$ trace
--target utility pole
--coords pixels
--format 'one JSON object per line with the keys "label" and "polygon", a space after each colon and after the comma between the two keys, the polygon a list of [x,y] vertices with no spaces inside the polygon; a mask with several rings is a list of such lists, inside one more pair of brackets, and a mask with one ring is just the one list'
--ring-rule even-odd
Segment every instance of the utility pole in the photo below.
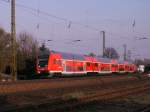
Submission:
{"label": "utility pole", "polygon": [[127,59],[127,45],[125,44],[123,45],[124,49],[124,61],[128,60]]}
{"label": "utility pole", "polygon": [[16,30],[15,15],[15,0],[11,0],[11,33],[12,47],[12,80],[15,80],[13,81],[17,80],[17,67],[16,52]]}
{"label": "utility pole", "polygon": [[130,49],[129,51],[128,49],[127,54],[127,60],[131,60],[131,54],[132,54]]}
{"label": "utility pole", "polygon": [[105,55],[105,31],[101,31],[103,36],[103,58]]}

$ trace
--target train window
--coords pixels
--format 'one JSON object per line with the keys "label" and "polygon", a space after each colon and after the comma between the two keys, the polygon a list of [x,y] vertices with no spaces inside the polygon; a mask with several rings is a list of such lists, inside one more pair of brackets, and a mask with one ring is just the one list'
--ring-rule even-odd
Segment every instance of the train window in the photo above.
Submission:
{"label": "train window", "polygon": [[72,67],[68,65],[66,67],[66,71],[72,71]]}
{"label": "train window", "polygon": [[56,59],[53,59],[53,64],[56,64]]}
{"label": "train window", "polygon": [[103,71],[109,71],[109,68],[108,67],[104,67]]}
{"label": "train window", "polygon": [[132,67],[130,67],[131,72],[132,71]]}
{"label": "train window", "polygon": [[87,66],[90,66],[90,64],[91,63],[87,62]]}
{"label": "train window", "polygon": [[45,67],[48,63],[48,60],[46,59],[39,59],[39,64],[37,64],[41,67]]}
{"label": "train window", "polygon": [[116,64],[112,64],[112,67],[117,67],[117,65]]}
{"label": "train window", "polygon": [[98,67],[98,63],[95,63],[95,67]]}
{"label": "train window", "polygon": [[57,60],[57,64],[59,65],[63,65],[62,64],[61,60]]}
{"label": "train window", "polygon": [[79,66],[78,69],[78,71],[83,71],[83,66]]}
{"label": "train window", "polygon": [[112,67],[115,67],[114,63],[113,65],[112,63]]}
{"label": "train window", "polygon": [[119,71],[124,71],[124,69],[123,68],[119,68]]}

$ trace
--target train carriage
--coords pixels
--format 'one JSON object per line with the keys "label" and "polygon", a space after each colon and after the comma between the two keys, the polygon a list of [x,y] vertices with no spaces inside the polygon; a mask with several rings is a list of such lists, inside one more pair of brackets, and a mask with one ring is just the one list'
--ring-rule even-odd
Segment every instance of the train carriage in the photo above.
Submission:
{"label": "train carriage", "polygon": [[132,72],[131,67],[132,69],[131,65],[132,67],[132,63],[130,62],[125,61],[127,62],[124,63],[125,67],[125,72],[127,73]]}
{"label": "train carriage", "polygon": [[86,61],[85,60],[86,64],[85,63],[86,67],[86,72],[89,73],[98,73],[100,69],[99,64],[99,63],[95,57],[89,56],[84,56]]}
{"label": "train carriage", "polygon": [[136,67],[133,63],[130,63],[129,73],[130,72],[131,73],[135,72],[137,68]]}
{"label": "train carriage", "polygon": [[121,73],[125,73],[125,66],[124,61],[118,61],[118,72]]}
{"label": "train carriage", "polygon": [[[66,74],[64,75],[71,74],[84,74],[86,73],[85,62],[86,61],[84,56],[75,54],[68,53],[58,52],[51,51],[49,54],[50,55],[45,58],[47,59],[41,59],[40,57],[38,64],[37,71],[39,71],[43,72],[41,73],[47,72],[51,75],[59,75]],[[42,66],[41,65],[41,60],[46,60],[49,62],[44,64],[46,65]],[[41,72],[37,72],[39,73]]]}
{"label": "train carriage", "polygon": [[64,68],[62,72],[62,74],[85,74],[86,73],[85,70],[85,61],[84,56],[75,54],[62,53],[58,53],[61,55],[63,63],[63,68]]}
{"label": "train carriage", "polygon": [[111,59],[111,70],[113,73],[117,73],[118,71],[118,66],[119,68],[118,64],[118,61],[115,59]]}
{"label": "train carriage", "polygon": [[133,63],[129,62],[120,61],[113,59],[104,58],[100,57],[95,57],[91,56],[83,55],[68,53],[59,52],[53,51],[48,51],[50,52],[46,52],[41,55],[39,55],[37,62],[37,73],[40,74],[46,73],[47,74],[50,76],[59,75],[83,75],[91,73],[102,74],[117,73],[134,72],[136,71],[136,67]]}
{"label": "train carriage", "polygon": [[99,66],[100,66],[99,73],[101,74],[108,73],[112,73],[111,68],[111,60],[107,58],[97,57],[98,62],[100,63]]}

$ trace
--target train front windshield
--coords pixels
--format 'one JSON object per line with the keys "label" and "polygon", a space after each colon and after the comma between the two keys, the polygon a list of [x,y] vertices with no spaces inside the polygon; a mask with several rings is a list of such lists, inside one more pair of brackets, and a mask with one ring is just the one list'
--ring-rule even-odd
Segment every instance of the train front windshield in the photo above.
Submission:
{"label": "train front windshield", "polygon": [[39,64],[38,62],[39,67],[44,67],[48,65],[48,57],[50,56],[46,55],[43,55],[39,56]]}

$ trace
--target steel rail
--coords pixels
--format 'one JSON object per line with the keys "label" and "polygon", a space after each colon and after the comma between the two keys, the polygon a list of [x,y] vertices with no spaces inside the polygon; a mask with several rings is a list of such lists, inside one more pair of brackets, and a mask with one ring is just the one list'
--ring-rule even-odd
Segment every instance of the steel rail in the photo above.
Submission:
{"label": "steel rail", "polygon": [[[141,92],[150,90],[150,83],[142,81],[141,83],[139,82],[138,82],[133,85],[129,86],[130,84],[120,86],[112,88],[112,86],[109,87],[111,88],[106,88],[103,90],[99,90],[95,91],[91,94],[87,94],[87,96],[82,97],[78,99],[77,99],[74,101],[70,103],[65,103],[66,102],[65,100],[63,104],[63,101],[59,102],[58,103],[57,108],[56,106],[50,109],[49,108],[49,112],[57,111],[61,111],[66,109],[67,108],[73,108],[80,105],[85,104],[89,102],[100,100],[108,100],[116,98],[125,97],[127,95],[131,94],[135,94]],[[38,105],[32,105],[35,106],[40,107],[40,105],[52,103],[49,101],[45,101],[44,103],[44,101]],[[13,108],[17,110],[19,108]],[[58,104],[61,103],[61,105]]]}

